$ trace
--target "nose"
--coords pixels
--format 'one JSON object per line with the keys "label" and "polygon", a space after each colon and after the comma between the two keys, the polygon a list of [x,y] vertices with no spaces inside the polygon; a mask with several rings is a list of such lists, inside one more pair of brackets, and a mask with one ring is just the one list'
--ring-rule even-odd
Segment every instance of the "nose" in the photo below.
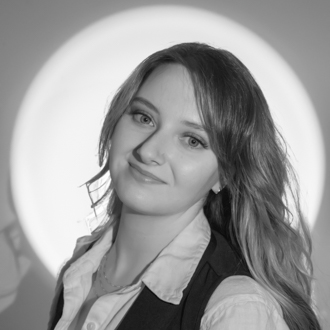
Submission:
{"label": "nose", "polygon": [[136,149],[136,157],[142,162],[149,165],[163,165],[166,161],[166,150],[168,146],[168,139],[161,131],[156,131],[142,142]]}

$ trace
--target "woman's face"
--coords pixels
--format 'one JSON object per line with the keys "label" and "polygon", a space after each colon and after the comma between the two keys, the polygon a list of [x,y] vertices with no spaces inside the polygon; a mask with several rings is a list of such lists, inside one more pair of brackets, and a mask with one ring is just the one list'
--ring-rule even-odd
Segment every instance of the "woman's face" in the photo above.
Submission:
{"label": "woman's face", "polygon": [[188,73],[183,66],[176,64],[169,64],[155,69],[143,84],[129,107],[118,122],[112,136],[110,154],[110,171],[115,190],[125,207],[136,213],[152,215],[172,215],[182,213],[191,208],[201,208],[205,198],[211,188],[219,186],[218,180],[218,166],[216,156],[210,148],[208,137],[202,126],[201,120],[195,99],[193,86]]}

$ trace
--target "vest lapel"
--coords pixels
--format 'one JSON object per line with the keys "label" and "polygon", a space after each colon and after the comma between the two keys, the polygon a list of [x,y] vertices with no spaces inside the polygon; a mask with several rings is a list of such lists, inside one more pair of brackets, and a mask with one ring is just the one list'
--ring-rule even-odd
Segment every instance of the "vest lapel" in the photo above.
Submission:
{"label": "vest lapel", "polygon": [[152,330],[160,330],[167,329],[172,320],[175,316],[179,309],[180,305],[175,305],[165,302],[157,297],[153,292],[148,289],[146,286],[133,304],[124,318],[117,329],[120,330],[131,330],[135,329]]}
{"label": "vest lapel", "polygon": [[165,302],[157,297],[148,287],[144,288],[123,319],[117,330],[134,330],[138,329],[149,330],[196,330],[200,329],[200,323],[206,306],[212,294],[219,284],[226,278],[233,275],[244,275],[251,276],[248,270],[223,236],[216,232],[212,232],[211,239],[195,272],[187,287],[183,292],[183,296],[179,305],[175,305]]}
{"label": "vest lapel", "polygon": [[182,310],[185,305],[186,299],[196,278],[198,277],[200,272],[215,248],[216,244],[214,237],[211,234],[211,239],[200,261],[194,274],[187,287],[183,292],[183,296],[179,305],[175,305],[164,301],[159,298],[147,287],[144,288],[123,319],[117,330],[134,330],[132,329],[154,330],[177,329],[174,327],[169,327],[178,314],[182,314]]}
{"label": "vest lapel", "polygon": [[203,266],[198,275],[198,277],[188,294],[187,298],[187,302],[182,314],[181,325],[180,329],[185,330],[199,330],[202,317],[203,317],[206,306],[211,296],[220,283],[229,276],[238,275],[244,275],[251,276],[249,272],[239,257],[222,235],[214,231],[211,236],[211,242],[213,241],[216,246],[216,248],[213,254],[209,256],[207,263]]}

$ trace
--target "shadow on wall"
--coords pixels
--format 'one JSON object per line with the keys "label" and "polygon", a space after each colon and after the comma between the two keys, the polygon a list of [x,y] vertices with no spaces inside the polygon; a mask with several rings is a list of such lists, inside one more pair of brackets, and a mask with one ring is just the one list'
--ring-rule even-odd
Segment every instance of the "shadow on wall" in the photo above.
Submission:
{"label": "shadow on wall", "polygon": [[[30,246],[23,232],[12,203],[10,202],[13,216],[9,219],[0,219],[0,323],[0,329],[6,330],[19,329],[23,326],[29,329],[45,329],[47,324],[50,306],[53,295],[55,284],[53,277],[42,264]],[[9,188],[9,200],[12,201]]]}
{"label": "shadow on wall", "polygon": [[30,266],[30,261],[21,252],[21,231],[19,227],[18,220],[14,220],[7,223],[3,224],[1,220],[0,226],[4,226],[0,232],[0,264],[2,265],[0,269],[0,313],[3,311],[15,301],[19,285],[22,279],[27,272]]}
{"label": "shadow on wall", "polygon": [[8,185],[8,195],[13,216],[9,219],[0,219],[0,266],[1,264],[0,273],[0,313],[6,309],[15,301],[19,285],[21,281],[28,271],[31,264],[30,260],[22,253],[22,231],[19,224],[18,218],[15,211],[10,186],[10,182]]}

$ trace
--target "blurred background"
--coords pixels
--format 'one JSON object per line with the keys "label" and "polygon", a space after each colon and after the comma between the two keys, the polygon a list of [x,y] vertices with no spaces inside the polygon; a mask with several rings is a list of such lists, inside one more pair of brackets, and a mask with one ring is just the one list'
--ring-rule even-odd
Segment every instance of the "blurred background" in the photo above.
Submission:
{"label": "blurred background", "polygon": [[[272,0],[195,0],[160,1],[134,0],[109,1],[61,0],[54,1],[42,0],[1,0],[0,6],[0,246],[0,329],[45,329],[55,284],[54,274],[42,261],[26,236],[26,231],[15,211],[10,185],[10,158],[14,126],[25,95],[35,77],[48,59],[69,39],[90,25],[110,15],[129,9],[152,5],[181,5],[204,9],[231,19],[258,35],[277,51],[295,72],[306,90],[314,106],[325,145],[326,165],[329,161],[330,153],[330,114],[329,110],[330,46],[330,0]],[[315,295],[318,310],[324,329],[330,329],[330,221],[328,221],[330,187],[329,174],[327,169],[325,173],[323,195],[319,197],[320,208],[317,214],[312,233],[314,248],[313,256],[315,271]],[[307,124],[305,128],[307,138],[310,132]]]}

